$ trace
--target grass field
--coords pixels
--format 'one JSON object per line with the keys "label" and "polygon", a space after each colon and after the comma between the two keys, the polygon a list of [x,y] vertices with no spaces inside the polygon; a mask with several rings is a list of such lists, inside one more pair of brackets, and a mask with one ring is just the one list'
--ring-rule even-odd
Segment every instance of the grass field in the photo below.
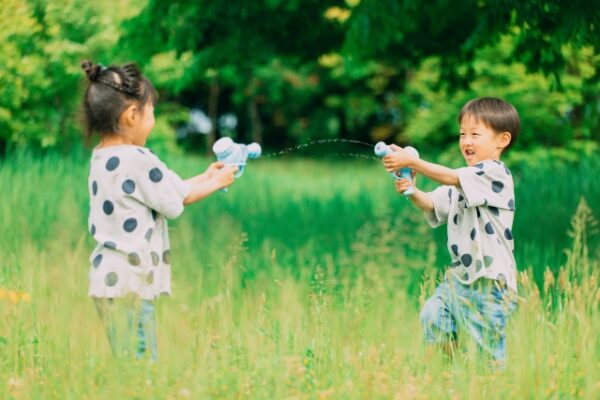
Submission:
{"label": "grass field", "polygon": [[[521,303],[509,326],[509,357],[507,370],[495,373],[467,339],[462,342],[463,350],[451,361],[440,355],[427,361],[418,319],[420,303],[431,293],[446,261],[445,228],[430,230],[419,212],[394,192],[391,179],[377,162],[361,159],[318,161],[283,157],[261,160],[249,165],[243,177],[226,194],[220,193],[187,208],[183,216],[170,224],[173,247],[173,297],[158,300],[159,362],[114,360],[87,290],[88,257],[93,245],[87,230],[87,160],[84,155],[35,157],[22,154],[0,162],[0,398],[29,399],[180,399],[275,399],[434,398],[539,399],[600,398],[600,243],[596,221],[600,212],[600,158],[591,158],[569,165],[511,166],[515,177],[517,210],[514,231]],[[169,166],[184,177],[203,170],[210,161],[191,157],[166,157]],[[433,188],[432,182],[424,181],[422,187]]]}

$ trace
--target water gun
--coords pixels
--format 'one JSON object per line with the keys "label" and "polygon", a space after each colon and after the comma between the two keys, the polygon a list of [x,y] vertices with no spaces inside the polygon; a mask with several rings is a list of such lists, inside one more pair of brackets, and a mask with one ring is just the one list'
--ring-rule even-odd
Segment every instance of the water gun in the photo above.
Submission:
{"label": "water gun", "polygon": [[[394,152],[395,151],[383,142],[381,141],[375,145],[374,153],[379,157],[383,157]],[[412,170],[409,168],[401,168],[397,170],[392,172],[391,175],[396,179],[408,179],[412,184]],[[419,154],[417,150],[410,146],[408,146],[403,149],[406,151],[412,156],[419,158]],[[404,192],[404,196],[410,196],[415,193],[414,186]]]}
{"label": "water gun", "polygon": [[[235,143],[230,137],[223,137],[215,142],[212,149],[217,158],[217,160],[222,162],[227,166],[237,166],[238,170],[234,175],[235,179],[242,176],[247,159],[255,159],[261,156],[262,151],[261,146],[257,143],[252,143],[248,145]],[[227,193],[227,187],[221,190]]]}

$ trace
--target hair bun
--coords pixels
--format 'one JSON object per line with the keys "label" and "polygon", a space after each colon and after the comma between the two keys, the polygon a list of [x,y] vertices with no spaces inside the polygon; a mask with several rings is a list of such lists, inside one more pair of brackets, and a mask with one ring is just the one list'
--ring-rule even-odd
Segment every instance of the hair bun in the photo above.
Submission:
{"label": "hair bun", "polygon": [[81,67],[85,72],[89,80],[89,81],[93,82],[97,81],[98,78],[102,69],[100,65],[99,64],[95,64],[95,65],[90,61],[89,60],[85,60],[81,65]]}

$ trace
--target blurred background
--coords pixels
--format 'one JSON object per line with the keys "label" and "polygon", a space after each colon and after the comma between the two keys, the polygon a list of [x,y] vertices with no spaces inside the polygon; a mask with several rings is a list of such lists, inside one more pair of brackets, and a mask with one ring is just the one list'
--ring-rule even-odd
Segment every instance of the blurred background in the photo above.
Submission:
{"label": "blurred background", "polygon": [[[599,8],[596,1],[433,0],[428,2],[387,0],[260,0],[202,1],[158,0],[89,1],[79,0],[3,0],[0,15],[0,155],[17,148],[66,151],[80,144],[79,106],[85,81],[80,65],[84,58],[107,65],[136,61],[160,91],[156,130],[149,143],[153,148],[203,153],[221,136],[231,136],[241,142],[258,141],[267,149],[275,150],[329,138],[358,140],[371,143],[381,140],[413,145],[433,155],[455,147],[457,131],[456,115],[465,101],[478,96],[498,96],[514,104],[522,116],[523,132],[514,152],[551,152],[554,156],[568,159],[596,151],[600,135]],[[312,146],[309,152],[332,151],[324,146]]]}

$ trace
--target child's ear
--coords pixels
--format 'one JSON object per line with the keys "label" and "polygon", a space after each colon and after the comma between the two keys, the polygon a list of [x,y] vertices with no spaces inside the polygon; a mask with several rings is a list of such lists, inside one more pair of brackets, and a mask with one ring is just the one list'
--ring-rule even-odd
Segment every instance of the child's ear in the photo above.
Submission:
{"label": "child's ear", "polygon": [[123,112],[121,116],[122,123],[123,123],[127,126],[133,126],[137,122],[137,118],[139,118],[139,113],[136,105],[134,104],[133,104],[128,107]]}
{"label": "child's ear", "polygon": [[503,149],[507,147],[510,143],[512,136],[510,132],[506,131],[501,133],[500,132],[499,140],[498,142],[500,147]]}

